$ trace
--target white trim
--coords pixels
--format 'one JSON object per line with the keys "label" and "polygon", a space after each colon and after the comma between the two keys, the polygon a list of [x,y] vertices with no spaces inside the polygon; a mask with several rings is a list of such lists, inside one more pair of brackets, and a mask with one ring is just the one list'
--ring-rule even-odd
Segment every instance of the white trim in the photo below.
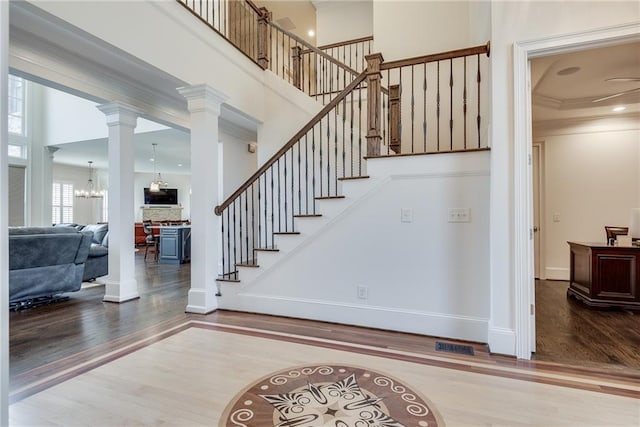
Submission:
{"label": "white trim", "polygon": [[570,275],[569,274],[569,268],[561,267],[546,267],[545,272],[546,280],[561,280],[565,281],[569,280]]}
{"label": "white trim", "polygon": [[258,293],[241,293],[236,295],[225,298],[224,309],[263,313],[281,316],[325,321],[330,318],[334,322],[390,330],[478,342],[487,342],[488,319],[468,316],[460,316],[414,310],[396,309],[374,306],[342,303],[333,301],[257,294]]}
{"label": "white trim", "polygon": [[8,57],[9,35],[9,2],[0,0],[0,147],[3,147],[0,151],[0,282],[3,286],[0,286],[0,426],[8,426],[8,399],[9,377],[9,302],[8,281],[8,154],[6,148],[8,141],[8,121],[7,117],[8,107]]}
{"label": "white trim", "polygon": [[513,330],[505,328],[493,327],[489,327],[488,334],[490,344],[490,352],[493,354],[513,355],[516,344],[516,336]]}
{"label": "white trim", "polygon": [[529,60],[532,58],[618,44],[622,42],[627,42],[640,40],[640,22],[553,37],[514,43],[513,60],[514,96],[514,242],[515,317],[516,323],[516,357],[530,360],[532,350],[531,341],[530,308],[533,282],[532,271],[533,248],[531,242],[526,238],[532,223],[530,202],[532,194],[531,179],[531,169],[528,165],[528,155],[531,150],[531,114],[530,91],[527,86]]}

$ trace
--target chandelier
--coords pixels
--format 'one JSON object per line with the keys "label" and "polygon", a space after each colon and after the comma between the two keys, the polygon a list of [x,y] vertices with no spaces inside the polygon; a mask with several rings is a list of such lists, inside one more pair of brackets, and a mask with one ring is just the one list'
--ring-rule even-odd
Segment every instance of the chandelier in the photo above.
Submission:
{"label": "chandelier", "polygon": [[156,173],[156,149],[157,143],[152,143],[153,149],[154,176],[154,178],[151,182],[149,186],[149,192],[159,192],[168,186],[168,182],[164,181],[163,180],[159,172]]}
{"label": "chandelier", "polygon": [[75,190],[75,197],[80,198],[104,198],[104,191],[94,188],[94,183],[92,177],[92,165],[93,161],[88,161],[89,167],[89,177],[86,188],[83,190]]}

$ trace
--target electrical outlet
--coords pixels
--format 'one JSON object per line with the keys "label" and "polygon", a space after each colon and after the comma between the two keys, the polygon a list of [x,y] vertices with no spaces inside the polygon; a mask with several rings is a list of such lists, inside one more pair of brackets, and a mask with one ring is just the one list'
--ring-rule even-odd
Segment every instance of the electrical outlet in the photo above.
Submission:
{"label": "electrical outlet", "polygon": [[471,222],[470,213],[470,208],[449,208],[448,213],[448,222],[452,223],[454,222],[458,223],[462,223]]}
{"label": "electrical outlet", "polygon": [[358,285],[357,288],[357,297],[360,299],[368,299],[369,294],[369,290],[368,286],[360,285]]}
{"label": "electrical outlet", "polygon": [[401,222],[408,223],[412,222],[413,220],[413,216],[412,209],[408,208],[402,208],[401,211]]}

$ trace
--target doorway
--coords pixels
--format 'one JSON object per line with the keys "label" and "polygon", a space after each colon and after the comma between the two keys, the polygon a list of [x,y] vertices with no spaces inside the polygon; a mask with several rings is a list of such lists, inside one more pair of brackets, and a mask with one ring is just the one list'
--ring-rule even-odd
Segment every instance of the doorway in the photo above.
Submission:
{"label": "doorway", "polygon": [[518,358],[530,359],[535,348],[535,275],[533,233],[534,222],[533,207],[533,175],[532,160],[533,156],[532,125],[531,79],[530,60],[560,53],[569,53],[596,47],[602,47],[634,41],[638,38],[637,29],[627,25],[561,37],[514,44],[514,123],[515,135],[514,158],[514,192],[523,196],[515,198],[514,209],[514,233],[515,265],[514,270],[516,281],[515,293],[516,303],[516,354]]}

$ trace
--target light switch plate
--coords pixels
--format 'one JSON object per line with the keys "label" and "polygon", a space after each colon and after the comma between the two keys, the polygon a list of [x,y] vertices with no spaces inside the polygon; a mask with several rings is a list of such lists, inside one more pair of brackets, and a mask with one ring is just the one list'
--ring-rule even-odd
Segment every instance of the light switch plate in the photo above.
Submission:
{"label": "light switch plate", "polygon": [[466,223],[471,221],[470,214],[470,208],[449,208],[448,213],[448,222],[453,223],[453,222],[458,223]]}
{"label": "light switch plate", "polygon": [[408,208],[402,208],[401,211],[401,222],[407,223],[411,223],[413,220],[413,214],[412,209]]}

